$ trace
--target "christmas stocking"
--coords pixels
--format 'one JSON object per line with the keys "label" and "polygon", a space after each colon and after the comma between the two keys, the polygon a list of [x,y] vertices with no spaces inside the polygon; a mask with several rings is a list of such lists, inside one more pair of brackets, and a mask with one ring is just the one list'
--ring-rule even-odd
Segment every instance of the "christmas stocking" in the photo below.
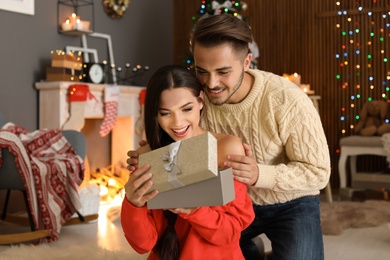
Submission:
{"label": "christmas stocking", "polygon": [[85,103],[89,94],[89,89],[88,85],[82,84],[75,84],[69,86],[68,91],[68,96],[70,108],[70,116],[67,122],[66,121],[62,128],[64,130],[75,130],[79,131],[83,128],[85,120],[84,115],[85,107]]}
{"label": "christmas stocking", "polygon": [[99,131],[100,136],[104,137],[105,136],[112,130],[115,125],[117,116],[118,109],[118,105],[120,89],[118,86],[111,86],[109,87],[105,87],[104,100],[105,98],[105,114],[104,119],[100,127],[100,133]]}

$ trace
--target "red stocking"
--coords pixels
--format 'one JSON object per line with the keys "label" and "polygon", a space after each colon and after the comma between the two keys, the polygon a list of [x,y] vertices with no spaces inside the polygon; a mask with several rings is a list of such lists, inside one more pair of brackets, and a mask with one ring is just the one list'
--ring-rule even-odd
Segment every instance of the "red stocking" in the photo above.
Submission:
{"label": "red stocking", "polygon": [[99,134],[103,137],[110,133],[110,131],[114,128],[116,121],[118,110],[118,104],[120,88],[111,86],[112,87],[106,87],[105,90],[105,114],[104,119],[100,127],[100,130]]}

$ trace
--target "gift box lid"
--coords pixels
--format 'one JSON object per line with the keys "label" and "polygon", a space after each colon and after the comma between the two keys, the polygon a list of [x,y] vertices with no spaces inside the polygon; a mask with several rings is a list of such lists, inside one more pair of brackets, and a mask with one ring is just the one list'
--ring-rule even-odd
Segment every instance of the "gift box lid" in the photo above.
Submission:
{"label": "gift box lid", "polygon": [[166,191],[211,178],[216,177],[218,173],[217,142],[216,138],[208,132],[203,134],[187,139],[173,143],[167,146],[162,147],[139,156],[139,166],[147,164],[151,165],[150,171],[153,175],[152,179],[153,185],[149,191],[156,189],[160,192]]}

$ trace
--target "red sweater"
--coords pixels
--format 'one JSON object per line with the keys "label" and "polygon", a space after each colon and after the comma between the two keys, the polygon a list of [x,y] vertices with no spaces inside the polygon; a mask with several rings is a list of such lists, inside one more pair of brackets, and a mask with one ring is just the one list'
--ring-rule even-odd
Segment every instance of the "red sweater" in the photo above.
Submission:
{"label": "red sweater", "polygon": [[[241,233],[254,219],[254,214],[251,200],[247,193],[247,188],[245,184],[235,181],[234,182],[236,198],[231,202],[223,206],[201,207],[189,214],[179,214],[175,224],[175,229],[179,239],[180,249],[180,259],[190,260],[193,259],[244,259],[239,245],[239,241]],[[134,250],[141,254],[149,252],[153,249],[158,239],[163,233],[167,225],[167,221],[163,214],[163,210],[148,210],[146,206],[139,208],[135,207],[125,198],[122,204],[121,217],[121,222],[124,233],[127,240]],[[159,259],[159,256],[154,255],[152,251],[146,259]]]}

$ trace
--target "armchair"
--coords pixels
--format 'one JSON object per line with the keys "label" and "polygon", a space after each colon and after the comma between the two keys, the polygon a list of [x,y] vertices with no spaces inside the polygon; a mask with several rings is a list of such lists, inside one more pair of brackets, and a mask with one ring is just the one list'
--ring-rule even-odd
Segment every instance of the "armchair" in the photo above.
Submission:
{"label": "armchair", "polygon": [[[37,228],[36,223],[33,218],[32,212],[33,212],[28,201],[28,194],[26,191],[25,182],[22,177],[22,175],[16,163],[16,157],[8,148],[0,148],[0,190],[6,190],[6,197],[4,203],[3,210],[0,216],[3,221],[18,223],[16,224],[29,225],[31,228],[31,232],[11,234],[0,234],[0,244],[11,244],[18,243],[40,239],[42,242],[42,239],[50,237],[53,230],[47,229]],[[28,217],[26,218],[14,216],[11,214],[7,214],[7,210],[10,198],[11,190],[17,190],[22,192]],[[82,133],[74,130],[63,130],[61,132],[63,136],[81,158],[84,158],[86,154],[86,140]],[[83,216],[77,211],[78,218],[70,218],[62,225],[66,225],[68,222],[72,224],[86,222],[96,219],[99,216],[96,214],[87,216]],[[0,113],[0,129],[8,122]],[[27,153],[27,151],[23,151],[22,152]]]}

